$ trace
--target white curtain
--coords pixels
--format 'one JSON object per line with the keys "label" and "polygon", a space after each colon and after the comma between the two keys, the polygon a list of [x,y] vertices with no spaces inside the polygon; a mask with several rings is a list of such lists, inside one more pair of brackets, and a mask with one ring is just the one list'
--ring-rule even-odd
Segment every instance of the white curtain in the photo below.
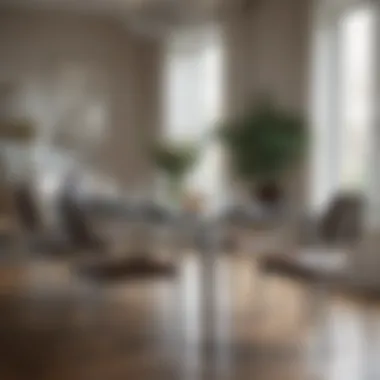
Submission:
{"label": "white curtain", "polygon": [[321,212],[336,193],[342,191],[366,191],[368,187],[367,180],[367,174],[371,117],[373,69],[371,65],[371,56],[373,40],[373,15],[369,7],[343,9],[336,14],[332,14],[328,7],[316,13],[314,36],[314,42],[312,90],[312,109],[313,145],[311,179],[310,190],[312,212]]}

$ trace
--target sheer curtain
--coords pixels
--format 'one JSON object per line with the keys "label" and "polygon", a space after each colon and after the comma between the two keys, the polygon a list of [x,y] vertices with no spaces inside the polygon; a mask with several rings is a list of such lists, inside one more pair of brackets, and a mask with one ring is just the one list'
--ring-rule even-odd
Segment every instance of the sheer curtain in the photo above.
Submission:
{"label": "sheer curtain", "polygon": [[369,152],[369,142],[370,134],[373,73],[372,63],[373,25],[374,19],[370,9],[366,8],[360,8],[350,12],[343,18],[340,25],[341,41],[341,91],[340,95],[342,100],[341,115],[342,130],[340,142],[341,167],[339,173],[339,179],[340,187],[344,189],[366,191],[367,173],[366,168],[370,159]]}
{"label": "sheer curtain", "polygon": [[318,15],[315,26],[313,64],[314,68],[312,86],[312,103],[313,147],[311,179],[311,210],[318,213],[323,210],[331,199],[337,192],[346,191],[356,191],[365,192],[368,186],[367,169],[369,161],[369,140],[371,136],[370,124],[371,114],[373,72],[371,52],[374,41],[373,30],[373,16],[370,7],[361,6],[343,9],[336,14],[331,14],[328,9]]}

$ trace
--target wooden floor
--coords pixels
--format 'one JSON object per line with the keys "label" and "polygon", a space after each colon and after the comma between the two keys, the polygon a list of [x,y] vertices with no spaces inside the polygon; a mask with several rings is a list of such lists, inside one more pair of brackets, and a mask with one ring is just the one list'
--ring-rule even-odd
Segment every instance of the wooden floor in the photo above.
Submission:
{"label": "wooden floor", "polygon": [[[380,379],[377,362],[380,344],[380,318],[376,308],[348,302],[335,296],[323,311],[311,308],[311,291],[288,280],[274,277],[267,278],[257,275],[253,259],[241,257],[202,258],[190,255],[178,259],[180,271],[176,279],[135,281],[116,285],[93,284],[74,281],[68,271],[58,265],[38,264],[19,275],[20,269],[4,264],[0,271],[0,379],[55,380],[146,380],[248,379],[269,380],[353,380]],[[22,285],[14,284],[18,280]]]}

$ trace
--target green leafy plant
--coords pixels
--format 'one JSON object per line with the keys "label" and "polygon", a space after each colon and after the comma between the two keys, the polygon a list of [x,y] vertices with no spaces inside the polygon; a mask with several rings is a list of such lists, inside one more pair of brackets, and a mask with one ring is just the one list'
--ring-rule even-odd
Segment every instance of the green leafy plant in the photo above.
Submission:
{"label": "green leafy plant", "polygon": [[160,142],[155,145],[153,151],[153,156],[155,164],[159,171],[160,171],[169,177],[175,179],[182,179],[193,166],[195,163],[197,155],[197,150],[194,144],[184,143],[178,143],[166,141],[167,142]]}
{"label": "green leafy plant", "polygon": [[198,150],[196,145],[192,143],[183,143],[168,141],[161,141],[156,143],[152,151],[153,160],[158,170],[167,177],[168,181],[169,181],[172,193],[176,193],[178,195],[181,186],[185,176],[191,169],[195,165],[198,154]]}
{"label": "green leafy plant", "polygon": [[270,182],[277,183],[283,175],[293,168],[302,157],[307,145],[307,132],[304,120],[300,117],[268,101],[262,101],[239,116],[225,123],[219,130],[219,136],[230,157],[232,168],[235,174],[239,179],[247,183],[266,184]]}
{"label": "green leafy plant", "polygon": [[243,115],[224,124],[219,132],[222,142],[229,152],[234,170],[241,179],[249,181],[256,180],[272,180],[277,178],[289,169],[301,158],[306,146],[307,134],[303,119],[272,104],[265,102],[249,110]]}

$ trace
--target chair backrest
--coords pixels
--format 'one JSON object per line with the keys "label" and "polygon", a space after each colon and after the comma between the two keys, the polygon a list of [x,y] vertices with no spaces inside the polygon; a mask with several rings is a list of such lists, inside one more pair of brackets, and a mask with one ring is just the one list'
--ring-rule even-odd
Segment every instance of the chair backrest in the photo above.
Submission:
{"label": "chair backrest", "polygon": [[42,223],[42,219],[38,208],[37,203],[33,196],[32,192],[30,188],[27,184],[19,184],[14,187],[14,201],[15,205],[16,213],[20,222],[21,226],[29,232],[34,232],[38,231],[41,227]]}
{"label": "chair backrest", "polygon": [[363,197],[358,194],[338,194],[332,201],[326,212],[322,217],[319,224],[319,232],[320,238],[323,242],[328,243],[357,242],[360,238],[362,234],[362,222],[364,207],[364,202]]}
{"label": "chair backrest", "polygon": [[63,229],[70,241],[77,247],[94,247],[99,244],[99,239],[91,228],[88,219],[85,214],[85,211],[76,197],[71,185],[63,188],[62,193],[58,202],[58,208]]}

